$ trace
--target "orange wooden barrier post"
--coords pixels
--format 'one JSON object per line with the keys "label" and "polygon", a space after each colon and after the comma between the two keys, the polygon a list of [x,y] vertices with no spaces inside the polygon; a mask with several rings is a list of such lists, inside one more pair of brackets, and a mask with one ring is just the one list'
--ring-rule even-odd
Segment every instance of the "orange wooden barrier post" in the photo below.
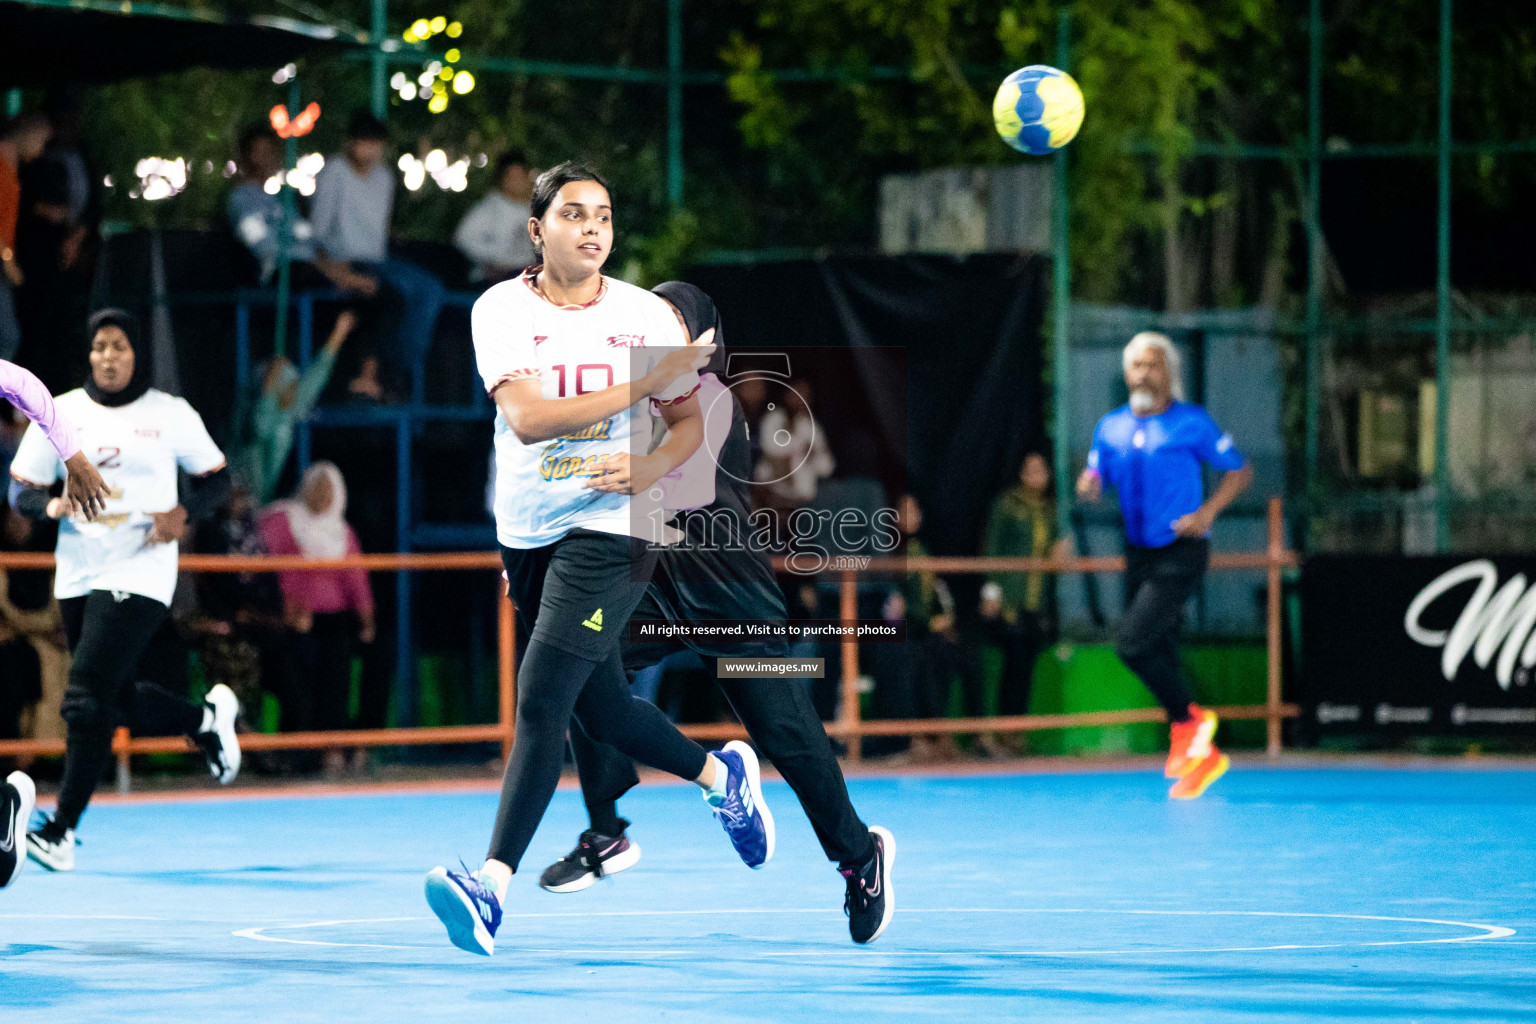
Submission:
{"label": "orange wooden barrier post", "polygon": [[[862,760],[860,725],[861,721],[858,657],[858,644],[856,636],[845,636],[841,642],[841,697],[838,718],[840,732],[847,744],[847,759],[854,764]],[[843,570],[841,574],[839,619],[844,626],[853,626],[857,617],[857,601],[856,578],[853,570]]]}
{"label": "orange wooden barrier post", "polygon": [[1278,758],[1281,750],[1282,594],[1282,558],[1284,554],[1284,524],[1281,498],[1271,497],[1268,506],[1267,620],[1266,627],[1267,653],[1266,750],[1270,758]]}
{"label": "orange wooden barrier post", "polygon": [[112,747],[117,759],[117,771],[116,784],[117,790],[121,795],[129,792],[131,783],[130,742],[130,733],[128,727],[120,726],[114,732]]}

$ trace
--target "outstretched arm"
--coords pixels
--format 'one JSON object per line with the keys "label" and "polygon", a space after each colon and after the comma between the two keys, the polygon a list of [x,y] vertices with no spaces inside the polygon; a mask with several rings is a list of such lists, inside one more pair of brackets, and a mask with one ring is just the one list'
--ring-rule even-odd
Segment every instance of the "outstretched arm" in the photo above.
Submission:
{"label": "outstretched arm", "polygon": [[82,452],[73,428],[59,412],[45,385],[31,372],[16,364],[0,359],[0,392],[43,432],[68,470],[65,487],[65,497],[85,519],[92,520],[101,511],[108,496],[108,489],[96,468]]}

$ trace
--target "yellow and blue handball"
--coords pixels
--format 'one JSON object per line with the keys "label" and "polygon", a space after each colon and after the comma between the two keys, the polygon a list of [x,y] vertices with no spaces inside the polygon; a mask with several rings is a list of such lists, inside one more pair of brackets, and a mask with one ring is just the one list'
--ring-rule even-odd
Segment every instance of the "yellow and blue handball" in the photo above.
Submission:
{"label": "yellow and blue handball", "polygon": [[1014,72],[1003,81],[996,94],[993,105],[994,124],[999,135],[1012,148],[1031,155],[1049,154],[1066,145],[1077,135],[1084,116],[1084,100],[1076,81],[1063,71],[1046,65],[1031,65]]}

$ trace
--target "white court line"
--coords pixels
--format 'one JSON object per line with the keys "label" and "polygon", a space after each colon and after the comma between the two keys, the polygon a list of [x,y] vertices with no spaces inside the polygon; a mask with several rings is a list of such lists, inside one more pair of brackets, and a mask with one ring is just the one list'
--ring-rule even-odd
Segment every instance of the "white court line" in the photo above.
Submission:
{"label": "white court line", "polygon": [[165,922],[170,921],[177,923],[211,923],[209,922],[188,922],[177,919],[143,916],[115,915],[48,914],[42,913],[0,913],[0,919],[23,919],[80,920]]}
{"label": "white court line", "polygon": [[[872,952],[843,948],[756,951],[743,954],[750,958],[822,957],[829,954],[898,956],[905,957],[963,956],[986,957],[1146,955],[1246,952],[1448,944],[1504,939],[1517,933],[1515,929],[1503,926],[1435,919],[1376,915],[1267,911],[1053,908],[908,908],[900,914],[1034,914],[1223,917],[1259,917],[1409,923],[1473,929],[1475,934],[1437,938],[1233,947],[1107,950],[880,950]],[[231,935],[259,941],[310,946],[387,949],[441,949],[438,945],[357,943],[301,939],[266,934],[270,931],[350,925],[430,921],[425,917],[393,917],[369,919],[344,919],[260,926],[237,930]],[[759,908],[733,909],[574,912],[505,914],[503,919],[551,919],[809,914],[833,914],[828,908]],[[558,948],[503,948],[508,952],[567,955],[612,955],[633,958],[655,958],[705,955],[707,950]]]}

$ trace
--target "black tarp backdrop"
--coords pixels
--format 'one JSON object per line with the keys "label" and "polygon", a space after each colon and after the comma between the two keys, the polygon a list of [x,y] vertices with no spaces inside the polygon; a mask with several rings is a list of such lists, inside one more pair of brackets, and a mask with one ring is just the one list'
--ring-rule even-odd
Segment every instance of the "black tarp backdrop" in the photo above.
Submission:
{"label": "black tarp backdrop", "polygon": [[[801,360],[794,373],[809,376],[816,392],[814,413],[825,428],[841,475],[868,475],[880,479],[893,499],[909,488],[925,509],[924,539],[933,553],[962,555],[977,554],[990,501],[1015,478],[1025,453],[1044,443],[1042,326],[1049,262],[1046,257],[990,254],[961,258],[927,255],[835,258],[744,265],[707,265],[690,268],[683,276],[712,294],[721,313],[729,348],[855,349],[851,358]],[[904,348],[905,375],[894,370],[902,360],[859,358],[857,349]],[[860,380],[817,379],[819,368],[852,364]],[[863,440],[874,433],[876,465],[869,465]]]}
{"label": "black tarp backdrop", "polygon": [[1528,646],[1536,619],[1536,559],[1529,557],[1315,555],[1308,558],[1301,575],[1303,672],[1299,675],[1302,731],[1312,737],[1341,734],[1472,736],[1497,732],[1536,735],[1536,648]]}

